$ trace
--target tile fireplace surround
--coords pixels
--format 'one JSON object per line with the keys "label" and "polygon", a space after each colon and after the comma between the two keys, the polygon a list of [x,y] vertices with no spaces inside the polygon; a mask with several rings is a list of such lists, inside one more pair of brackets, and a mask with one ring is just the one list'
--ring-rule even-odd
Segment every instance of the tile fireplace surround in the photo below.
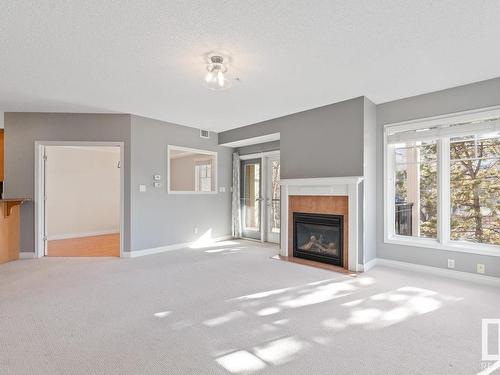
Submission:
{"label": "tile fireplace surround", "polygon": [[293,212],[319,213],[344,215],[344,268],[353,271],[358,271],[362,268],[358,263],[359,249],[360,245],[359,236],[359,226],[361,218],[359,216],[359,185],[363,177],[353,177],[313,178],[301,179],[282,179],[280,183],[282,187],[281,194],[281,243],[280,256],[293,256],[293,234],[292,230]]}

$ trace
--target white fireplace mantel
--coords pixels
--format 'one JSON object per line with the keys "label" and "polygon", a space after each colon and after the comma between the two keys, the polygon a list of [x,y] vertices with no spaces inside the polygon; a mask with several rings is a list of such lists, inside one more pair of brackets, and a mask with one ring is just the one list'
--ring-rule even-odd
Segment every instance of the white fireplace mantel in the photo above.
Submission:
{"label": "white fireplace mantel", "polygon": [[348,267],[350,271],[357,271],[361,269],[358,265],[359,243],[359,235],[358,231],[359,225],[359,184],[364,178],[360,176],[352,176],[348,177],[311,178],[299,179],[283,179],[279,182],[282,187],[281,192],[281,249],[280,254],[283,256],[288,256],[288,217],[288,208],[289,196],[302,195],[348,196],[348,207],[349,217],[348,230],[349,234],[348,257]]}

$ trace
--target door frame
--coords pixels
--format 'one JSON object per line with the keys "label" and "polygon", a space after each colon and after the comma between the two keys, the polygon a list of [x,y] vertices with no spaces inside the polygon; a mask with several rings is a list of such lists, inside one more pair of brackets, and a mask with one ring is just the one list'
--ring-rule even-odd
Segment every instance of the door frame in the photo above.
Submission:
{"label": "door frame", "polygon": [[[265,194],[260,194],[263,196],[267,196],[267,184],[269,183],[267,180],[267,159],[271,157],[280,157],[280,150],[273,151],[269,151],[244,155],[240,155],[240,160],[244,160],[261,159],[261,191]],[[268,218],[266,218],[267,210],[265,203],[265,199],[260,200],[260,217],[261,235],[260,242],[266,242],[267,240]],[[279,236],[279,240],[277,244],[280,246],[281,238],[281,234]],[[255,239],[242,237],[242,238],[246,239],[253,240]],[[240,184],[240,189],[242,188]]]}
{"label": "door frame", "polygon": [[120,257],[123,257],[124,251],[124,207],[125,203],[124,152],[124,142],[74,141],[35,141],[35,155],[34,174],[35,172],[34,184],[35,196],[34,194],[35,222],[35,258],[40,258],[45,256],[44,230],[45,224],[45,210],[44,206],[45,186],[44,159],[45,147],[52,146],[100,147],[99,146],[120,147]]}

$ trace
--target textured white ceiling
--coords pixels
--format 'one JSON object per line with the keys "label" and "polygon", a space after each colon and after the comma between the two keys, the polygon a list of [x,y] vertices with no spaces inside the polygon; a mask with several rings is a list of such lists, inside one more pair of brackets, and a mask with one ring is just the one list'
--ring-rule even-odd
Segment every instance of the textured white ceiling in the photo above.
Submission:
{"label": "textured white ceiling", "polygon": [[[155,0],[142,1],[62,0],[38,1],[0,1],[0,110],[6,111],[125,112],[216,131],[233,128],[363,95],[378,103],[500,76],[500,1],[462,0],[364,0],[327,1],[259,0],[225,1],[221,0],[177,1]],[[213,51],[221,51],[231,56],[230,68],[241,81],[228,91],[216,92],[208,90],[202,85],[205,55]]]}

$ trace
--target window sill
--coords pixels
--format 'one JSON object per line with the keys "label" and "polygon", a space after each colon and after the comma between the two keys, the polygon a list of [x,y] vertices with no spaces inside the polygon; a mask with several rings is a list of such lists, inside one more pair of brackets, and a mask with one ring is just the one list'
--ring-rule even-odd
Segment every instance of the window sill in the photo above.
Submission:
{"label": "window sill", "polygon": [[415,247],[422,247],[431,249],[466,253],[489,256],[500,257],[500,246],[481,244],[477,244],[464,242],[454,241],[446,243],[442,243],[437,240],[413,237],[409,238],[402,236],[395,236],[393,237],[387,237],[384,239],[384,243]]}

